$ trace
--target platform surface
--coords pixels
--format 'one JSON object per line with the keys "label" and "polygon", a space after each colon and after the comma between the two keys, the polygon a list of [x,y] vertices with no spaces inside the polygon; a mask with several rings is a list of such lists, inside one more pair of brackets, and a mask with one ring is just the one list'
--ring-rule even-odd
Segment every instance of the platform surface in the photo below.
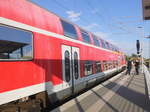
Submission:
{"label": "platform surface", "polygon": [[146,83],[145,76],[144,74],[136,75],[137,74],[126,75],[123,73],[120,74],[99,85],[95,87],[83,94],[75,98],[59,107],[51,111],[54,112],[150,112],[150,101],[148,97],[148,92]]}

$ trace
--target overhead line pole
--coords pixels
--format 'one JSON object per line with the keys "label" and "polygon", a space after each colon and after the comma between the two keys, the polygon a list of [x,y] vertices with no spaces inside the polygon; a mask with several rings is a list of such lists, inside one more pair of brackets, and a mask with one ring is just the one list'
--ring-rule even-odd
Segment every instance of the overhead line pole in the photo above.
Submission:
{"label": "overhead line pole", "polygon": [[[148,39],[149,39],[149,59],[150,61],[150,34],[148,37],[144,37]],[[150,62],[149,60],[148,63],[150,69]]]}
{"label": "overhead line pole", "polygon": [[141,40],[140,38],[141,42],[141,71],[143,74],[143,60],[144,62],[143,57],[143,41],[144,35],[144,31],[143,27],[139,26],[138,28],[142,30],[140,32],[140,36]]}

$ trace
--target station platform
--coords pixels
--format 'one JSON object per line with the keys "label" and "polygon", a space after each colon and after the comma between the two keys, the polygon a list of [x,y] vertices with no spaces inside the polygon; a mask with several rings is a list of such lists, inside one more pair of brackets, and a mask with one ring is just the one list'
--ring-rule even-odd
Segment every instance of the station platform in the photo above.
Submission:
{"label": "station platform", "polygon": [[138,75],[134,74],[136,73],[131,73],[131,75],[125,75],[125,72],[123,72],[104,82],[100,84],[88,91],[73,99],[57,108],[51,111],[52,112],[150,112],[150,107],[149,92],[146,78],[148,77],[146,75],[141,73]]}

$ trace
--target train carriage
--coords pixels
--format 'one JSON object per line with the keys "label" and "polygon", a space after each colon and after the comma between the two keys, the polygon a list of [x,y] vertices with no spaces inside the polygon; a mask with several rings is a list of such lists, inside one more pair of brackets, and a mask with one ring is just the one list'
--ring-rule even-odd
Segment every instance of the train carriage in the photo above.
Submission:
{"label": "train carriage", "polygon": [[[92,33],[85,30],[67,21],[44,9],[39,7],[32,3],[26,0],[0,0],[0,105],[19,100],[25,97],[35,96],[42,93],[46,94],[51,102],[52,103],[62,100],[86,88],[99,82],[104,78],[110,76],[114,73],[122,70],[125,65],[125,58],[123,53],[115,46],[97,36]],[[46,98],[43,94],[43,98]]]}

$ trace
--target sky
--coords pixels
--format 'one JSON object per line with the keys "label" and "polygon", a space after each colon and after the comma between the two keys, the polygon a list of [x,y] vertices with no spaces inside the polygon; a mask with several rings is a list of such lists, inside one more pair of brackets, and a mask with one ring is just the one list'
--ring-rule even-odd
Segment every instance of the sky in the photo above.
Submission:
{"label": "sky", "polygon": [[117,46],[126,54],[130,56],[133,52],[135,55],[136,51],[136,40],[140,40],[141,44],[143,40],[143,55],[146,59],[150,57],[150,40],[146,39],[147,36],[150,35],[150,20],[148,21],[144,21],[142,15],[142,0],[30,0],[33,2],[63,18],[68,20],[77,25],[95,34]]}

